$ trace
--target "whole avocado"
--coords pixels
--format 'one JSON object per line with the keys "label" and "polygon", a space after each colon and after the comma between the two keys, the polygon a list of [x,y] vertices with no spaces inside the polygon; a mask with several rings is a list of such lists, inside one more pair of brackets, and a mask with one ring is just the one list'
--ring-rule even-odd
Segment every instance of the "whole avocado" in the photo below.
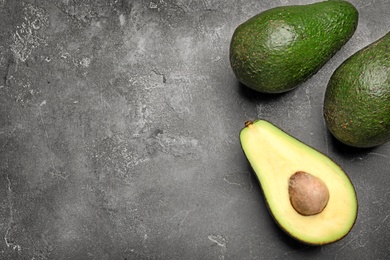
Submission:
{"label": "whole avocado", "polygon": [[329,81],[325,94],[323,111],[326,124],[331,133],[339,140],[348,145],[356,147],[374,147],[390,141],[390,31],[386,35],[354,54],[342,63],[334,72]]}
{"label": "whole avocado", "polygon": [[300,83],[306,80],[320,69],[351,37],[356,29],[358,21],[358,12],[354,6],[348,2],[340,0],[331,0],[307,5],[284,6],[273,8],[256,15],[237,27],[232,37],[230,45],[230,63],[234,73],[240,82],[257,91],[267,93],[280,93],[288,91],[294,88]]}

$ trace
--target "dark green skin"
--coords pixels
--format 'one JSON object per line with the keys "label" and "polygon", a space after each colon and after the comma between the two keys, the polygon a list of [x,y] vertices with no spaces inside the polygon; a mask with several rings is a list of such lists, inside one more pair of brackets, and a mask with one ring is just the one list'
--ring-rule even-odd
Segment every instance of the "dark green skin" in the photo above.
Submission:
{"label": "dark green skin", "polygon": [[313,75],[348,41],[355,31],[358,23],[358,12],[353,5],[345,1],[334,0],[305,5],[285,6],[273,8],[258,14],[237,27],[233,35],[230,46],[230,64],[237,78],[245,85],[257,91],[267,93],[279,93],[289,91]]}
{"label": "dark green skin", "polygon": [[356,53],[343,62],[336,70],[331,77],[326,90],[324,100],[324,109],[323,109],[325,121],[330,132],[340,141],[348,145],[356,147],[374,147],[390,141],[390,31],[386,35]]}

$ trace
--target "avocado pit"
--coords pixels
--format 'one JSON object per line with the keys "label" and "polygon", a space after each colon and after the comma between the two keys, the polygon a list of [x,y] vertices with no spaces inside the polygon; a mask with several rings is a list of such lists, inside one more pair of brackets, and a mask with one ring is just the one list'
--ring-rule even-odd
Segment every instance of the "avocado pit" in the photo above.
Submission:
{"label": "avocado pit", "polygon": [[326,185],[322,180],[315,176],[306,172],[298,171],[291,176],[289,180],[289,195],[291,204],[296,211],[300,214],[306,216],[314,215],[321,213],[326,206],[328,202],[329,198],[329,191]]}

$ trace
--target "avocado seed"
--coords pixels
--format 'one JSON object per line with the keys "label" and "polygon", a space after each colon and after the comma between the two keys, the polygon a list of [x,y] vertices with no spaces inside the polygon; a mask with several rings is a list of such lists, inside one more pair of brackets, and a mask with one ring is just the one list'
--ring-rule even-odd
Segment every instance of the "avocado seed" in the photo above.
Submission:
{"label": "avocado seed", "polygon": [[326,185],[322,180],[317,177],[310,174],[302,171],[298,171],[291,176],[289,180],[289,193],[290,201],[293,207],[299,214],[307,216],[317,214],[323,211],[327,204],[329,199],[329,191]]}

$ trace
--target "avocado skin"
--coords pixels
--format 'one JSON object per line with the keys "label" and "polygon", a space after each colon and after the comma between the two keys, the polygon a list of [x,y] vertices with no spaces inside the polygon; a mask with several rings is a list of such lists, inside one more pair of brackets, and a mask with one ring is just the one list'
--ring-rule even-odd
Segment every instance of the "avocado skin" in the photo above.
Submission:
{"label": "avocado skin", "polygon": [[358,21],[358,12],[354,6],[348,2],[340,0],[334,0],[305,5],[282,6],[267,10],[251,18],[237,27],[233,34],[230,45],[230,64],[235,75],[241,83],[257,91],[267,93],[281,93],[291,90],[317,72],[351,37],[356,29]]}
{"label": "avocado skin", "polygon": [[342,142],[350,146],[365,148],[377,146],[390,141],[390,31],[385,36],[352,55],[339,66],[330,78],[325,94],[323,111],[326,124],[332,135]]}

